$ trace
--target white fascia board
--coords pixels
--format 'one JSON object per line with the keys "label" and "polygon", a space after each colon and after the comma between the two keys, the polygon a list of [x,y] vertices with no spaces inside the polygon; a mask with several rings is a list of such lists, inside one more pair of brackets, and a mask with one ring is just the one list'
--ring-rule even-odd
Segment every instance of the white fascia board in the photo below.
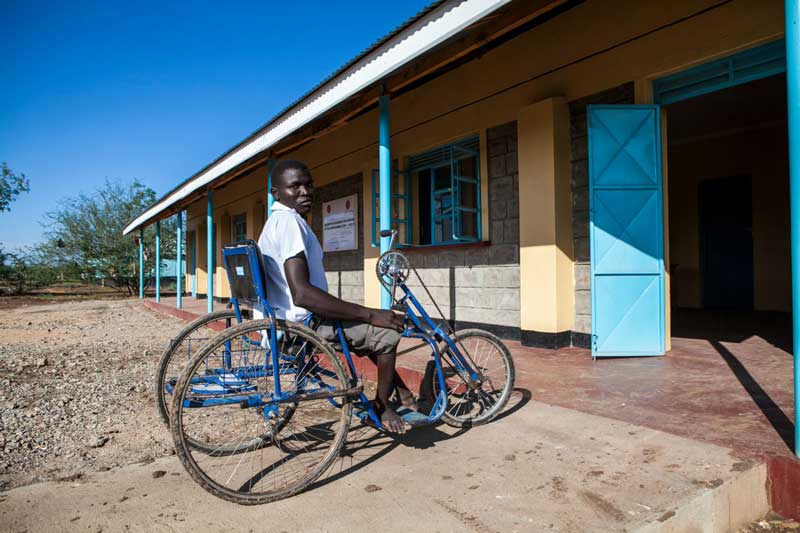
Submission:
{"label": "white fascia board", "polygon": [[282,139],[320,116],[349,97],[441,43],[512,0],[450,0],[420,19],[307,97],[247,144],[237,149],[141,214],[124,229],[123,234],[128,234],[145,222],[243,162],[275,145]]}

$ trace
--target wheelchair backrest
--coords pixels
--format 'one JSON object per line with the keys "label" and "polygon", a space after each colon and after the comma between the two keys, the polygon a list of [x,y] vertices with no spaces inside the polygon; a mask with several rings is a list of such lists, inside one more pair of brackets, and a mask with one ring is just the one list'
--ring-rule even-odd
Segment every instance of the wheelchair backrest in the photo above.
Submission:
{"label": "wheelchair backrest", "polygon": [[223,259],[229,283],[232,298],[242,305],[265,312],[262,302],[267,303],[266,275],[261,251],[253,240],[247,240],[223,246]]}

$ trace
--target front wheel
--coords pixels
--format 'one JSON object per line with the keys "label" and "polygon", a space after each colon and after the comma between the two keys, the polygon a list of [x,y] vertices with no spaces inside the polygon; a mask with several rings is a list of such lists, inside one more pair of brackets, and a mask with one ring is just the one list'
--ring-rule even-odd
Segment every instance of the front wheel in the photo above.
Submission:
{"label": "front wheel", "polygon": [[[502,411],[509,399],[514,385],[515,371],[513,360],[507,347],[498,337],[486,331],[475,329],[458,330],[451,338],[453,345],[445,341],[439,346],[447,401],[447,406],[442,418],[449,425],[459,427],[475,426],[487,423],[493,419]],[[434,392],[438,395],[441,388],[438,376],[434,376],[433,381]],[[471,367],[474,376],[469,376]]]}

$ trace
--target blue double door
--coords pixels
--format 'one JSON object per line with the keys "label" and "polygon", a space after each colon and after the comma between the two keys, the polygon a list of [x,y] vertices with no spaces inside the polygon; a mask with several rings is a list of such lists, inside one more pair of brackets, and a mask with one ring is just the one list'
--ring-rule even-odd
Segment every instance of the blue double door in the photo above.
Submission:
{"label": "blue double door", "polygon": [[592,325],[592,356],[655,356],[664,354],[666,344],[664,262],[664,230],[660,112],[658,106],[651,105],[619,106],[589,106],[588,113]]}

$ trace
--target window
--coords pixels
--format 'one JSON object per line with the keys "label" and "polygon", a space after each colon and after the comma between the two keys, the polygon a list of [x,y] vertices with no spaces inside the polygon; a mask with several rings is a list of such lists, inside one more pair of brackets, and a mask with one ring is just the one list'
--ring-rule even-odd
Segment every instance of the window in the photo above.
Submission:
{"label": "window", "polygon": [[[393,172],[391,185],[392,195],[391,209],[392,213],[392,225],[400,231],[399,243],[423,245],[437,245],[479,241],[481,237],[479,137],[475,136],[412,156],[408,159],[408,172]],[[373,245],[378,246],[379,222],[379,197],[377,171],[373,171],[372,181],[373,191]],[[419,220],[419,232],[417,238],[412,238],[411,224],[412,212]],[[411,206],[412,191],[416,192],[417,206]]]}
{"label": "window", "polygon": [[[392,199],[390,204],[391,216],[391,226],[398,229],[398,243],[410,244],[412,242],[411,235],[411,206],[410,199],[411,185],[408,172],[393,170],[390,185]],[[372,233],[372,240],[373,246],[379,246],[380,216],[379,171],[373,168],[372,175],[373,216]]]}
{"label": "window", "polygon": [[236,242],[242,241],[247,239],[247,230],[246,213],[242,213],[233,217],[232,227],[233,229],[233,241]]}
{"label": "window", "polygon": [[480,240],[480,188],[479,165],[479,140],[477,136],[414,156],[409,159],[409,172],[415,180],[418,189],[420,225],[419,244],[442,244],[462,242],[472,242]]}

